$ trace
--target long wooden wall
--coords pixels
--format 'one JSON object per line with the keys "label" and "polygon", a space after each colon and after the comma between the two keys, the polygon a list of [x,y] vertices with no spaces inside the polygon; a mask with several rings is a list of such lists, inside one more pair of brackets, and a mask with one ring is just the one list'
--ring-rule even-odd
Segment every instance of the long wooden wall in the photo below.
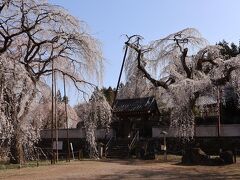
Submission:
{"label": "long wooden wall", "polygon": [[[195,137],[217,137],[218,133],[218,131],[217,126],[213,125],[201,125],[196,127]],[[223,137],[240,137],[240,124],[222,124],[220,128],[220,136]],[[177,132],[176,129],[170,129],[167,127],[153,127],[152,130],[152,137],[155,138],[163,137],[164,136],[159,133],[163,131],[164,131],[168,132],[167,137],[175,137]],[[69,138],[85,138],[86,136],[85,131],[82,129],[69,129]],[[98,129],[96,132],[98,140],[99,139],[103,139],[107,138],[107,139],[114,135],[114,132],[111,128],[106,136],[106,130],[104,129]],[[51,130],[42,130],[41,133],[41,138],[43,139],[47,139],[51,138]],[[61,138],[66,138],[67,136],[67,130],[65,129],[59,129],[58,132],[58,137]],[[55,131],[54,133],[54,139],[55,137]]]}

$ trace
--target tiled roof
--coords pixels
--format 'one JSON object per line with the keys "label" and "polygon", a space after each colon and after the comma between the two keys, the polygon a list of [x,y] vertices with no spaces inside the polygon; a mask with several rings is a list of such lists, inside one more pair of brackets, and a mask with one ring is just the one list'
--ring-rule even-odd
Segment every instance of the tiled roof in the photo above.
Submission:
{"label": "tiled roof", "polygon": [[154,98],[155,97],[146,97],[144,98],[126,99],[117,99],[114,106],[113,111],[116,114],[126,114],[130,115],[141,114],[148,114],[154,112],[160,113],[159,112],[156,101]]}

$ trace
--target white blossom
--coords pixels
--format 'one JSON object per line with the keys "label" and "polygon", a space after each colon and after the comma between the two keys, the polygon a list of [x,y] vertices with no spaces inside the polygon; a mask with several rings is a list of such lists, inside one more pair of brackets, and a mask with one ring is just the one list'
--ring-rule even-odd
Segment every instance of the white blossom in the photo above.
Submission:
{"label": "white blossom", "polygon": [[[139,41],[139,37],[133,36],[129,38],[126,44],[130,47],[125,68],[127,80],[125,85],[128,90],[122,88],[119,94],[123,94],[126,98],[131,98],[131,94],[135,94],[132,89],[137,89],[141,92],[140,97],[149,96],[151,93],[153,87],[155,88],[154,93],[160,109],[167,109],[171,111],[171,127],[178,129],[177,135],[186,138],[193,137],[194,133],[195,120],[194,109],[197,99],[203,96],[209,96],[216,99],[217,95],[217,86],[226,86],[226,83],[231,83],[238,92],[239,94],[239,74],[240,56],[234,57],[227,60],[224,59],[221,54],[221,47],[217,45],[207,45],[207,42],[196,29],[188,28],[172,34],[164,38],[151,42],[147,45],[141,45]],[[145,78],[144,83],[137,83],[143,77]],[[140,71],[138,74],[134,74],[134,69],[136,68]],[[151,82],[152,86],[147,85]],[[137,85],[133,85],[135,81]]]}
{"label": "white blossom", "polygon": [[110,126],[112,116],[111,107],[104,96],[100,90],[96,89],[95,89],[88,103],[82,104],[78,104],[80,105],[76,106],[76,110],[80,118],[84,123],[85,130],[86,134],[86,141],[87,141],[89,145],[90,155],[91,158],[97,158],[98,156],[97,146],[96,139],[96,131],[99,126],[108,130]]}

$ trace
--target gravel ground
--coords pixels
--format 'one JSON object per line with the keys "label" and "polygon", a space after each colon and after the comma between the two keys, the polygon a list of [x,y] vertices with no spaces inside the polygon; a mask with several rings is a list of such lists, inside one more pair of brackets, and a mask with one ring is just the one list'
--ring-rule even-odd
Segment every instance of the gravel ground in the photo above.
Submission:
{"label": "gravel ground", "polygon": [[138,160],[102,160],[96,161],[85,160],[81,161],[73,161],[69,163],[60,163],[62,164],[44,166],[28,168],[16,169],[0,170],[0,179],[5,179],[9,180],[13,179],[22,180],[35,180],[57,179],[61,180],[66,179],[134,179],[201,179],[240,179],[240,163],[235,164],[231,165],[221,166],[185,166],[179,165],[175,162],[144,161]]}

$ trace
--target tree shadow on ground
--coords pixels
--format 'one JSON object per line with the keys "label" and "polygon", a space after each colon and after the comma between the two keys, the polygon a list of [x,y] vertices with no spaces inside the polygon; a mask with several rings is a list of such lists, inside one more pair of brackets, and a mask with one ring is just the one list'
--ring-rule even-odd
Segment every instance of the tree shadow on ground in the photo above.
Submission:
{"label": "tree shadow on ground", "polygon": [[[239,163],[231,165],[219,166],[215,166],[193,165],[184,165],[176,161],[169,161],[169,162],[154,160],[146,160],[128,159],[124,160],[120,159],[103,159],[100,161],[105,162],[118,164],[123,165],[137,166],[137,169],[125,171],[120,171],[113,174],[102,175],[97,177],[97,179],[175,179],[179,178],[182,179],[240,179]],[[138,169],[138,165],[146,165],[145,170],[144,168]],[[151,164],[155,164],[154,167],[150,167]],[[155,165],[159,163],[159,167]],[[164,163],[166,165],[164,168]]]}
{"label": "tree shadow on ground", "polygon": [[188,170],[181,171],[181,169],[176,170],[171,168],[168,170],[164,169],[154,170],[132,170],[124,172],[121,172],[116,174],[102,175],[96,178],[103,179],[112,179],[110,180],[119,179],[202,179],[229,179],[240,179],[240,174],[232,173],[234,174],[214,173],[208,173],[210,172],[204,173],[200,172],[196,170],[195,171],[191,170],[187,171]]}
{"label": "tree shadow on ground", "polygon": [[163,163],[172,164],[179,164],[180,162],[176,160],[166,160],[168,161],[160,160],[149,160],[133,159],[101,159],[100,162],[115,163],[123,165],[134,165],[149,164]]}

